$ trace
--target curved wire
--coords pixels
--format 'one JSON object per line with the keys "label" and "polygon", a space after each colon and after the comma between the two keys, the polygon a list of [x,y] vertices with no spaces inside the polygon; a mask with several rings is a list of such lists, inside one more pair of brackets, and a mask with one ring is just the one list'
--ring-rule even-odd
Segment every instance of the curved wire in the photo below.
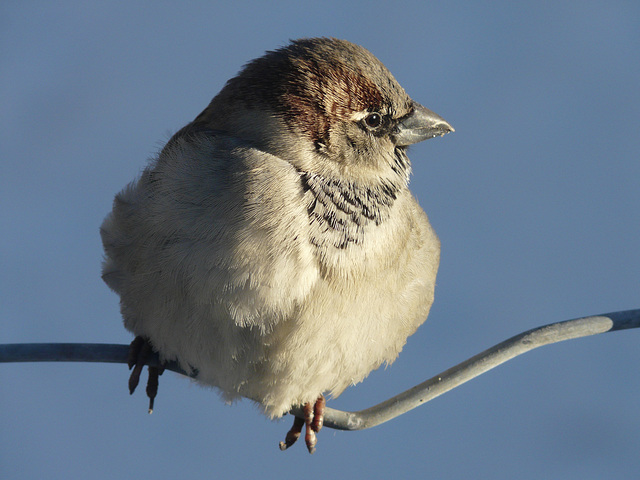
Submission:
{"label": "curved wire", "polygon": [[[515,357],[538,347],[566,340],[607,332],[640,327],[640,309],[636,309],[586,317],[554,323],[529,330],[500,343],[400,394],[367,409],[351,412],[326,408],[324,423],[325,427],[343,430],[361,430],[381,424],[407,412]],[[113,344],[45,343],[34,344],[10,344],[0,345],[0,363],[9,362],[90,362],[127,363],[129,346]],[[194,376],[198,373],[187,374],[176,362],[170,362],[163,365],[166,369],[188,376]],[[303,417],[302,409],[295,408],[290,411],[294,416]],[[156,354],[147,364],[153,366],[160,365]]]}

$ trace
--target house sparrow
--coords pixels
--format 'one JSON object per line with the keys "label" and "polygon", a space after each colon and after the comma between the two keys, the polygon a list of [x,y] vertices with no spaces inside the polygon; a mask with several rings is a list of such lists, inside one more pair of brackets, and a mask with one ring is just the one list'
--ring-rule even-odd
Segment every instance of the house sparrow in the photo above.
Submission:
{"label": "house sparrow", "polygon": [[268,417],[278,418],[295,406],[304,406],[305,418],[296,420],[281,447],[286,448],[298,438],[304,425],[307,448],[315,450],[315,433],[321,428],[325,393],[335,397],[383,364],[393,362],[409,337],[426,318],[433,300],[440,245],[427,217],[407,188],[411,169],[406,146],[454,130],[444,119],[412,100],[380,61],[364,48],[341,39],[300,39],[248,63],[192,122],[175,134],[141,176],[116,196],[113,208],[100,229],[105,251],[102,279],[120,296],[125,327],[139,337],[133,344],[134,388],[145,360],[138,353],[156,350],[163,361],[176,360],[187,371],[197,372],[196,381],[217,387],[227,401],[243,396],[257,402]]}

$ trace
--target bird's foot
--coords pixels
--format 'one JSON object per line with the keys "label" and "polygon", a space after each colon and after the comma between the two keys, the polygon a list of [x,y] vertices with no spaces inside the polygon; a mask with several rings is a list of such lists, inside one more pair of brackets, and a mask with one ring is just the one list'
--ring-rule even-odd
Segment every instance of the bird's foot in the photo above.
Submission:
{"label": "bird's foot", "polygon": [[326,401],[323,395],[320,395],[315,403],[306,403],[303,408],[304,415],[304,419],[297,417],[294,418],[294,422],[292,427],[288,432],[284,441],[279,444],[281,450],[285,450],[295,443],[301,435],[302,427],[306,425],[305,434],[305,442],[309,453],[314,454],[317,441],[316,435],[323,426]]}
{"label": "bird's foot", "polygon": [[[144,337],[138,336],[132,342],[129,350],[128,365],[130,370],[132,370],[129,380],[129,388],[130,394],[133,394],[139,382],[142,370],[149,360],[153,352],[150,343]],[[148,414],[153,413],[154,401],[158,391],[159,377],[163,372],[165,367],[159,366],[148,366],[149,375],[146,390],[147,395],[149,398],[149,405]]]}

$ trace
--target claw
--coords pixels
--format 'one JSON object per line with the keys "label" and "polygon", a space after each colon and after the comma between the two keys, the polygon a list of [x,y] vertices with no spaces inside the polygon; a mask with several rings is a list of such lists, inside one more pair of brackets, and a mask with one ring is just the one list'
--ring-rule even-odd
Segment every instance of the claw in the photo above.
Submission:
{"label": "claw", "polygon": [[316,401],[314,405],[313,415],[313,419],[311,427],[316,433],[322,429],[324,421],[324,416],[326,404],[326,401],[323,395],[320,395]]}
{"label": "claw", "polygon": [[159,375],[162,375],[164,368],[162,367],[155,367],[149,366],[148,370],[149,374],[146,390],[147,395],[149,399],[149,406],[148,413],[151,414],[153,413],[154,401],[158,391],[159,381]]}
{"label": "claw", "polygon": [[145,361],[144,355],[145,345],[148,345],[143,337],[138,336],[131,342],[129,350],[128,361],[128,365],[131,372],[128,383],[130,394],[133,394],[139,382],[140,377]]}
{"label": "claw", "polygon": [[287,449],[297,441],[301,434],[302,428],[304,425],[304,420],[295,416],[293,425],[286,435],[285,441],[279,443],[279,448],[283,451]]}
{"label": "claw", "polygon": [[[145,338],[138,336],[132,341],[129,351],[128,364],[130,369],[132,369],[128,382],[130,394],[134,392],[139,383],[141,373],[144,367],[148,362],[149,358],[152,353],[152,347]],[[149,366],[149,374],[146,392],[149,399],[149,407],[148,412],[153,413],[154,401],[158,391],[159,380],[158,377],[163,373],[164,369],[162,366]]]}
{"label": "claw", "polygon": [[303,409],[304,415],[304,419],[306,427],[305,432],[305,443],[310,454],[313,454],[315,451],[315,446],[317,442],[316,434],[312,427],[314,419],[314,406],[310,403],[305,404]]}
{"label": "claw", "polygon": [[316,434],[321,430],[324,420],[324,414],[326,403],[324,396],[320,395],[315,403],[306,403],[303,408],[304,419],[295,417],[293,426],[288,432],[284,441],[279,444],[281,450],[285,450],[295,443],[300,436],[303,424],[306,427],[305,432],[305,443],[310,454],[315,452],[317,442],[317,438]]}

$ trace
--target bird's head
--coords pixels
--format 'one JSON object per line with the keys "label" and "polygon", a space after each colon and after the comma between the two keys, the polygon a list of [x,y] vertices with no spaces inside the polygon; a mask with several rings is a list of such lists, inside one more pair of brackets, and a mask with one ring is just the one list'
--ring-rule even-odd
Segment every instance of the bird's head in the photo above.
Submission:
{"label": "bird's head", "polygon": [[248,63],[236,77],[232,78],[195,122],[205,122],[209,127],[238,135],[264,150],[288,161],[301,171],[361,183],[373,177],[395,183],[408,181],[410,166],[405,150],[408,145],[453,131],[452,127],[442,118],[411,99],[383,64],[367,50],[347,41],[328,38],[314,38],[294,41],[287,46],[269,53]]}

